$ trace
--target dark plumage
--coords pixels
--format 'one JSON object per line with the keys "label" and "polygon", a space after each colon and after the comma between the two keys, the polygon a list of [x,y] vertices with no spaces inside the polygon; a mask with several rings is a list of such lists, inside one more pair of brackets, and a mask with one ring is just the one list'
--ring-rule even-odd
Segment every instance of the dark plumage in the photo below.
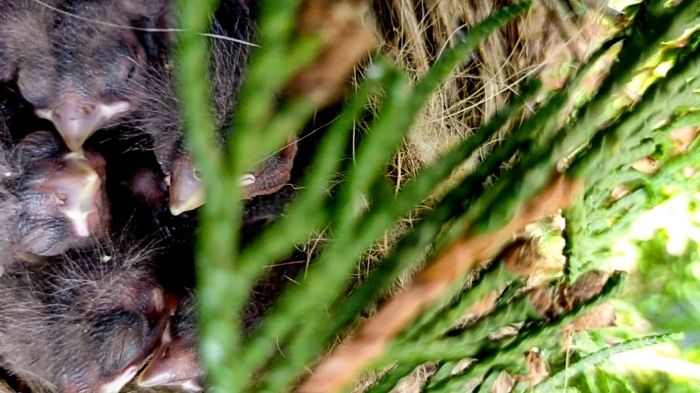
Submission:
{"label": "dark plumage", "polygon": [[[150,370],[163,363],[166,375],[151,385],[177,385],[193,391],[205,386],[196,351],[194,297],[189,293],[194,285],[194,237],[197,225],[196,212],[188,212],[204,202],[200,180],[188,153],[181,124],[180,104],[175,93],[171,50],[174,34],[137,30],[142,27],[174,27],[170,0],[41,0],[0,0],[0,87],[22,95],[5,102],[0,93],[0,268],[6,269],[0,280],[0,366],[33,388],[64,392],[116,392],[139,370],[149,355],[158,349]],[[296,140],[279,153],[262,162],[258,170],[241,179],[248,200],[244,214],[245,240],[249,240],[264,222],[281,214],[294,190],[288,184],[297,150]],[[212,37],[210,58],[214,114],[222,145],[235,129],[232,117],[250,46]],[[224,0],[212,19],[211,33],[251,42],[255,30],[248,3],[240,0]],[[291,269],[300,270],[304,263],[274,269],[256,288],[242,322],[250,330],[283,288]],[[149,256],[107,241],[123,236],[140,239],[152,245]],[[163,290],[183,298],[164,335],[168,313]],[[68,147],[49,131],[52,122]]]}
{"label": "dark plumage", "polygon": [[159,344],[169,316],[163,292],[157,283],[148,261],[148,255],[137,249],[120,249],[112,245],[100,244],[88,249],[62,256],[46,258],[34,263],[14,260],[0,278],[0,332],[0,365],[32,388],[63,392],[116,392],[136,374],[151,353]]}
{"label": "dark plumage", "polygon": [[[72,153],[63,145],[57,135],[46,131],[36,131],[52,127],[50,123],[35,116],[30,105],[19,96],[12,84],[0,85],[0,171],[5,175],[0,178],[0,239],[5,245],[0,250],[49,255],[61,253],[72,247],[80,247],[94,237],[102,237],[110,232],[120,234],[128,224],[133,232],[142,227],[134,215],[135,205],[145,200],[149,203],[155,200],[153,209],[163,209],[166,203],[167,190],[163,176],[152,152],[152,146],[146,138],[125,138],[114,132],[103,132],[101,138],[93,138],[80,152]],[[142,232],[140,238],[153,233],[152,227],[148,227],[149,233]],[[108,198],[116,203],[108,204]]]}
{"label": "dark plumage", "polygon": [[[193,293],[188,293],[179,303],[175,314],[169,323],[169,329],[164,336],[161,347],[157,351],[147,366],[137,379],[137,384],[142,387],[150,387],[163,386],[174,387],[193,392],[201,391],[205,386],[205,375],[197,351],[196,328],[197,316],[196,299]],[[272,306],[289,284],[306,266],[306,255],[302,254],[284,262],[275,265],[269,268],[266,275],[257,283],[245,308],[241,322],[246,335],[250,333],[258,324],[267,310]]]}
{"label": "dark plumage", "polygon": [[[232,38],[243,42],[235,42],[220,38],[209,38],[210,50],[209,61],[210,65],[211,97],[214,105],[213,113],[222,137],[231,125],[232,115],[237,99],[237,94],[248,58],[250,47],[244,42],[252,42],[254,35],[254,25],[248,9],[231,0],[224,0],[212,19],[210,34]],[[164,61],[155,61],[149,64],[148,73],[145,79],[146,88],[144,89],[143,104],[135,112],[134,120],[138,127],[153,136],[155,140],[155,150],[158,160],[168,173],[174,159],[187,154],[183,134],[181,114],[181,104],[176,93],[175,66],[171,53],[177,37],[173,34],[156,42],[160,52],[165,53]],[[167,20],[172,21],[176,19],[173,8],[169,6]],[[172,28],[178,28],[173,23]]]}
{"label": "dark plumage", "polygon": [[[176,215],[200,206],[204,201],[201,182],[187,151],[181,126],[180,105],[174,90],[173,66],[170,56],[175,34],[149,30],[153,28],[174,28],[173,2],[166,0],[54,0],[43,2],[28,0],[0,0],[0,82],[16,79],[19,89],[39,117],[52,121],[70,150],[77,151],[97,129],[130,122],[137,129],[151,134],[155,141],[155,152],[164,172],[171,180],[171,211]],[[212,37],[210,61],[214,112],[222,142],[232,127],[232,115],[250,47],[244,43]],[[287,183],[297,146],[292,142],[282,153],[261,164],[260,169],[242,178],[247,198],[274,192]],[[255,27],[249,4],[243,1],[229,0],[223,2],[212,19],[210,33],[245,42],[253,41]]]}
{"label": "dark plumage", "polygon": [[21,94],[33,105],[37,115],[54,123],[70,150],[77,151],[88,137],[98,129],[115,123],[118,119],[138,106],[137,94],[143,87],[143,79],[149,55],[158,56],[153,45],[153,33],[144,34],[134,28],[156,28],[162,21],[166,0],[63,0],[51,0],[40,2],[29,0],[0,0],[0,82],[6,82],[16,77]]}
{"label": "dark plumage", "polygon": [[[170,178],[170,203],[172,214],[177,215],[199,207],[205,200],[200,177],[187,150],[184,138],[181,117],[181,103],[176,96],[172,62],[149,66],[149,74],[145,79],[147,95],[134,114],[134,124],[137,129],[145,131],[154,137],[156,155],[164,171]],[[238,42],[219,37],[210,39],[210,77],[212,88],[213,113],[221,143],[225,141],[229,131],[235,132],[232,116],[238,99],[237,95],[247,62],[251,46],[241,42],[253,42],[255,29],[251,12],[246,4],[238,1],[229,0],[223,2],[217,10],[212,21],[210,33],[219,36],[231,38]],[[294,140],[278,154],[263,162],[255,172],[248,174],[241,180],[246,198],[273,193],[288,183],[297,148]],[[165,43],[163,47],[169,49],[170,43]]]}
{"label": "dark plumage", "polygon": [[161,347],[157,350],[148,365],[137,378],[137,384],[142,387],[150,387],[161,386],[176,387],[187,391],[196,392],[203,390],[204,384],[204,372],[201,366],[197,350],[197,344],[195,336],[196,326],[196,307],[194,295],[190,293],[179,302],[176,312],[170,321],[169,328],[163,338]]}
{"label": "dark plumage", "polygon": [[3,177],[0,181],[0,233],[4,242],[3,250],[41,255],[57,255],[73,247],[80,247],[90,242],[92,238],[105,236],[108,231],[110,218],[107,198],[102,185],[105,180],[105,162],[101,156],[92,152],[69,153],[57,138],[50,132],[38,131],[24,138],[4,156]]}

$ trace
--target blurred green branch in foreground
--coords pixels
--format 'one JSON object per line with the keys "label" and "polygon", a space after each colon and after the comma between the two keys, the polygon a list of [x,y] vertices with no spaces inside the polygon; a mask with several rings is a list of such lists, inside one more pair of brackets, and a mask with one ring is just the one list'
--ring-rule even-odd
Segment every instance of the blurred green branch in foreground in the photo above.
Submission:
{"label": "blurred green branch in foreground", "polygon": [[[279,105],[279,93],[297,71],[314,62],[321,48],[312,34],[295,31],[301,1],[261,1],[259,48],[254,50],[236,114],[238,127],[227,151],[216,150],[206,88],[200,77],[206,74],[206,39],[194,33],[205,30],[216,1],[184,1],[179,2],[183,14],[178,64],[189,142],[205,178],[208,201],[202,209],[198,253],[198,291],[200,310],[200,346],[212,391],[289,391],[306,378],[318,358],[408,270],[432,260],[465,235],[489,236],[510,222],[526,201],[537,200],[557,173],[585,184],[573,205],[564,210],[566,274],[548,287],[566,288],[591,267],[604,268],[613,243],[654,200],[650,191],[680,166],[677,162],[698,155],[694,145],[687,156],[658,155],[668,143],[669,124],[685,121],[692,127],[700,124],[693,110],[698,101],[700,58],[696,28],[700,15],[700,1],[683,0],[670,7],[665,1],[647,0],[630,8],[630,22],[606,42],[558,91],[547,91],[535,80],[528,82],[514,98],[474,132],[395,192],[382,175],[428,98],[440,84],[488,36],[523,14],[532,3],[524,0],[505,7],[477,25],[458,33],[454,46],[445,49],[428,73],[412,85],[404,72],[380,54],[373,59],[368,71],[320,142],[302,185],[284,216],[270,225],[257,241],[240,250],[238,231],[242,206],[237,178],[267,154],[277,149],[311,117],[314,108],[303,97]],[[381,371],[370,385],[371,392],[387,392],[418,366],[431,370],[423,390],[441,392],[487,389],[501,370],[520,377],[515,383],[520,390],[537,382],[539,391],[561,391],[575,374],[598,364],[617,352],[678,338],[674,335],[636,337],[600,350],[558,370],[554,362],[549,374],[536,381],[523,353],[537,347],[553,358],[562,351],[571,322],[622,291],[622,274],[613,274],[594,294],[570,307],[539,309],[522,281],[528,277],[499,270],[506,257],[497,257],[488,268],[460,276],[464,282],[454,282],[424,314],[390,341],[388,349],[363,366],[364,371]],[[286,292],[250,337],[243,340],[239,324],[241,311],[253,285],[266,267],[288,255],[299,244],[327,225],[332,236],[296,286]],[[460,165],[508,124],[519,124],[489,154],[479,166],[442,196],[399,241],[357,288],[348,292],[356,264],[366,250],[397,222],[416,209]],[[660,59],[673,63],[664,75],[657,75],[639,95],[620,106],[637,71]],[[354,125],[367,119],[365,106],[382,91],[379,113],[367,125],[369,131],[359,144],[352,165],[342,165],[343,156],[353,137]],[[581,102],[575,98],[582,80],[603,55],[616,58],[593,94]],[[473,303],[493,292],[501,294],[493,307],[463,326],[454,324]],[[653,175],[633,171],[631,163],[655,153],[661,166]],[[537,94],[544,97],[522,122],[512,121]],[[611,192],[620,182],[629,185],[626,197],[611,199]],[[345,180],[331,196],[326,191],[331,180],[339,174]],[[683,44],[668,45],[686,32]],[[472,358],[465,367],[458,361]]]}

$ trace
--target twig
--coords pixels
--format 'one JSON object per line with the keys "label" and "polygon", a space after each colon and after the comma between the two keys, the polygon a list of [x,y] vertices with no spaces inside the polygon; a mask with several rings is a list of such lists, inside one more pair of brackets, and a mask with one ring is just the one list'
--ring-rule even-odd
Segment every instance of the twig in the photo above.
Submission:
{"label": "twig", "polygon": [[358,0],[339,0],[329,1],[314,0],[305,2],[298,19],[298,29],[305,33],[311,32],[321,37],[322,45],[320,57],[312,64],[295,74],[285,88],[285,92],[291,96],[305,96],[318,107],[323,107],[331,103],[341,96],[354,66],[367,57],[378,45],[377,39],[371,30],[362,21],[362,17],[369,5],[366,1]]}
{"label": "twig", "polygon": [[480,235],[467,232],[461,239],[454,243],[440,256],[415,278],[412,284],[385,304],[374,317],[368,320],[350,341],[338,347],[316,369],[315,373],[297,390],[302,393],[333,392],[343,387],[360,373],[365,365],[382,355],[390,341],[395,336],[428,305],[441,298],[442,294],[456,281],[480,262],[493,256],[513,233],[521,231],[529,223],[567,206],[581,185],[581,181],[572,181],[559,174],[543,192],[521,207],[507,224],[493,233]]}

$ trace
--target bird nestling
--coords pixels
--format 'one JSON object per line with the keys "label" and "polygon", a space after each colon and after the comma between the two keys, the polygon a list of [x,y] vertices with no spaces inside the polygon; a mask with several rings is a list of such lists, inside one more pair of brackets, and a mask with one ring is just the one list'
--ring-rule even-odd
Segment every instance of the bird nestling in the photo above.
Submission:
{"label": "bird nestling", "polygon": [[[206,375],[200,361],[196,331],[196,325],[198,317],[196,298],[195,293],[189,292],[180,301],[164,335],[159,348],[136,380],[138,386],[151,388],[163,386],[193,392],[206,391]],[[241,324],[244,335],[248,335],[258,326],[264,315],[274,304],[288,286],[296,284],[294,277],[298,276],[307,265],[307,255],[302,253],[269,268],[264,276],[255,285],[241,317]],[[260,214],[267,209],[261,207]]]}
{"label": "bird nestling", "polygon": [[[0,0],[0,83],[15,79],[24,98],[33,105],[36,115],[53,123],[70,150],[78,151],[86,140],[98,129],[123,124],[129,117],[139,128],[155,138],[155,151],[164,171],[171,179],[171,202],[173,215],[192,210],[204,203],[203,185],[186,149],[181,122],[179,102],[175,93],[170,53],[176,37],[163,31],[176,28],[171,3],[165,0],[57,0],[42,2],[30,0]],[[210,62],[214,110],[222,143],[230,129],[239,86],[248,57],[249,45],[220,38],[212,38]],[[262,164],[259,170],[246,176],[241,180],[247,198],[274,192],[287,183],[296,151],[296,145],[293,140],[279,155]],[[210,33],[249,43],[253,39],[254,23],[247,2],[228,0],[222,3],[213,19]]]}
{"label": "bird nestling", "polygon": [[[201,177],[187,149],[181,117],[181,104],[176,93],[173,71],[176,66],[171,59],[168,63],[149,66],[149,72],[145,79],[145,97],[139,100],[141,104],[134,114],[134,127],[152,135],[155,141],[155,152],[163,170],[170,178],[170,206],[172,214],[176,215],[195,209],[203,204],[205,199]],[[210,32],[214,37],[209,40],[210,52],[209,63],[213,112],[220,142],[223,146],[229,132],[235,132],[235,125],[232,117],[241,83],[255,32],[253,17],[247,4],[232,0],[224,0],[216,11],[211,23]],[[295,139],[291,141],[282,151],[261,163],[256,171],[241,178],[245,198],[275,193],[289,181],[297,148]],[[167,42],[160,45],[169,50],[173,43]]]}
{"label": "bird nestling", "polygon": [[200,363],[195,335],[196,327],[196,307],[194,295],[190,293],[179,302],[177,310],[169,322],[169,327],[165,332],[160,346],[145,369],[138,375],[136,382],[139,387],[151,387],[162,386],[176,388],[191,392],[201,392],[205,385],[204,381],[205,375]]}
{"label": "bird nestling", "polygon": [[115,393],[134,377],[150,355],[158,346],[170,315],[166,307],[164,294],[157,282],[148,261],[148,254],[137,248],[122,248],[108,243],[101,243],[80,251],[53,257],[47,257],[36,263],[15,260],[8,263],[5,274],[0,277],[0,341],[0,365],[35,391]]}
{"label": "bird nestling", "polygon": [[79,152],[67,152],[60,140],[50,132],[40,131],[28,135],[6,154],[0,182],[0,229],[5,245],[4,250],[11,250],[16,253],[26,253],[46,256],[60,254],[71,248],[89,244],[93,238],[102,238],[108,233],[110,216],[108,202],[103,185],[105,178],[105,161],[101,156],[88,150]]}
{"label": "bird nestling", "polygon": [[0,83],[16,79],[22,95],[33,105],[36,115],[53,123],[70,150],[78,151],[87,138],[98,129],[114,124],[123,116],[139,105],[135,98],[143,95],[136,94],[143,86],[143,77],[149,54],[156,56],[152,35],[137,29],[158,27],[167,0],[101,0],[91,1],[75,0],[53,1],[15,0],[0,0]]}

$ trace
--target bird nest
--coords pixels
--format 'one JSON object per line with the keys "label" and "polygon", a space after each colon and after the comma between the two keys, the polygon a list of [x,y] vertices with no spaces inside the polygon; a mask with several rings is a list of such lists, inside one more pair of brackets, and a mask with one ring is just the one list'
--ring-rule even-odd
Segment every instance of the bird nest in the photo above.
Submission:
{"label": "bird nest", "polygon": [[[550,90],[562,86],[567,78],[606,36],[610,28],[602,8],[589,7],[577,13],[560,10],[558,1],[536,1],[526,14],[488,38],[465,58],[461,65],[444,80],[419,113],[410,133],[385,173],[397,192],[419,171],[473,133],[519,92],[527,80],[539,77]],[[298,72],[281,94],[287,97],[303,97],[317,107],[326,106],[341,99],[350,74],[354,74],[353,87],[364,79],[372,64],[366,57],[377,41],[378,51],[400,67],[413,83],[425,76],[447,48],[454,46],[462,31],[468,30],[495,12],[509,5],[510,1],[460,0],[393,0],[388,2],[374,1],[365,9],[354,4],[329,15],[321,2],[309,1],[299,21],[299,29],[319,29],[325,32],[321,60]],[[357,278],[358,283],[389,253],[396,241],[412,227],[414,218],[434,206],[435,202],[458,182],[477,168],[494,147],[502,143],[514,127],[529,113],[527,104],[520,114],[453,172],[450,178],[446,181],[410,215],[387,232],[382,240],[374,244],[358,263]],[[293,268],[285,271],[277,270],[286,263],[275,266],[260,284],[246,312],[250,320],[257,321],[273,302],[272,297],[302,269],[325,240],[321,234],[304,244],[287,264]],[[283,204],[289,199],[280,188],[290,179],[291,163],[297,153],[296,146],[293,142],[252,177],[274,183],[261,193],[279,196],[280,200],[246,207],[246,212],[265,218],[279,215],[281,211],[265,207]],[[171,169],[170,187],[175,188],[176,168],[187,167],[193,174],[189,157],[182,158],[183,143],[180,134],[172,133],[161,139],[155,137],[156,165]],[[415,392],[426,377],[435,371],[431,365],[420,367],[394,389],[400,392]],[[147,186],[149,180],[138,171],[138,177],[129,184],[142,198],[150,202],[156,190]],[[54,122],[68,144],[79,145],[88,137],[83,135],[67,137],[55,113],[42,113],[44,118]],[[228,107],[236,100],[215,87],[215,106]],[[151,109],[167,102],[156,100],[148,103],[154,116],[171,116],[167,109]],[[369,116],[378,115],[380,98],[386,92],[379,92],[368,108]],[[135,119],[136,128],[149,128],[150,120],[148,112]],[[230,116],[216,116],[215,127],[231,126]],[[362,391],[376,376],[371,376],[355,385],[355,391]],[[157,122],[177,128],[180,120],[176,114],[175,121],[156,118]],[[393,288],[402,288],[414,273],[406,273]],[[157,78],[169,75],[172,64],[166,61]],[[192,244],[189,238],[176,246],[191,252]],[[593,77],[583,85],[584,89],[593,90],[597,81]],[[356,132],[362,138],[367,124],[359,122]],[[551,192],[565,193],[573,185],[565,184]],[[167,82],[153,90],[174,92]],[[232,66],[225,69],[233,73],[240,72],[240,64]],[[356,9],[361,9],[362,28],[358,27]],[[168,303],[159,298],[164,304],[154,307],[162,314]],[[543,97],[535,97],[528,105],[536,106]],[[180,235],[174,230],[166,235],[177,239]],[[91,14],[92,22],[101,26],[99,18]],[[253,186],[247,196],[259,196]],[[12,390],[0,384],[0,392]],[[158,215],[159,222],[172,223]],[[263,171],[272,167],[269,177]],[[15,86],[26,93],[26,86]],[[120,108],[108,105],[112,111]]]}

